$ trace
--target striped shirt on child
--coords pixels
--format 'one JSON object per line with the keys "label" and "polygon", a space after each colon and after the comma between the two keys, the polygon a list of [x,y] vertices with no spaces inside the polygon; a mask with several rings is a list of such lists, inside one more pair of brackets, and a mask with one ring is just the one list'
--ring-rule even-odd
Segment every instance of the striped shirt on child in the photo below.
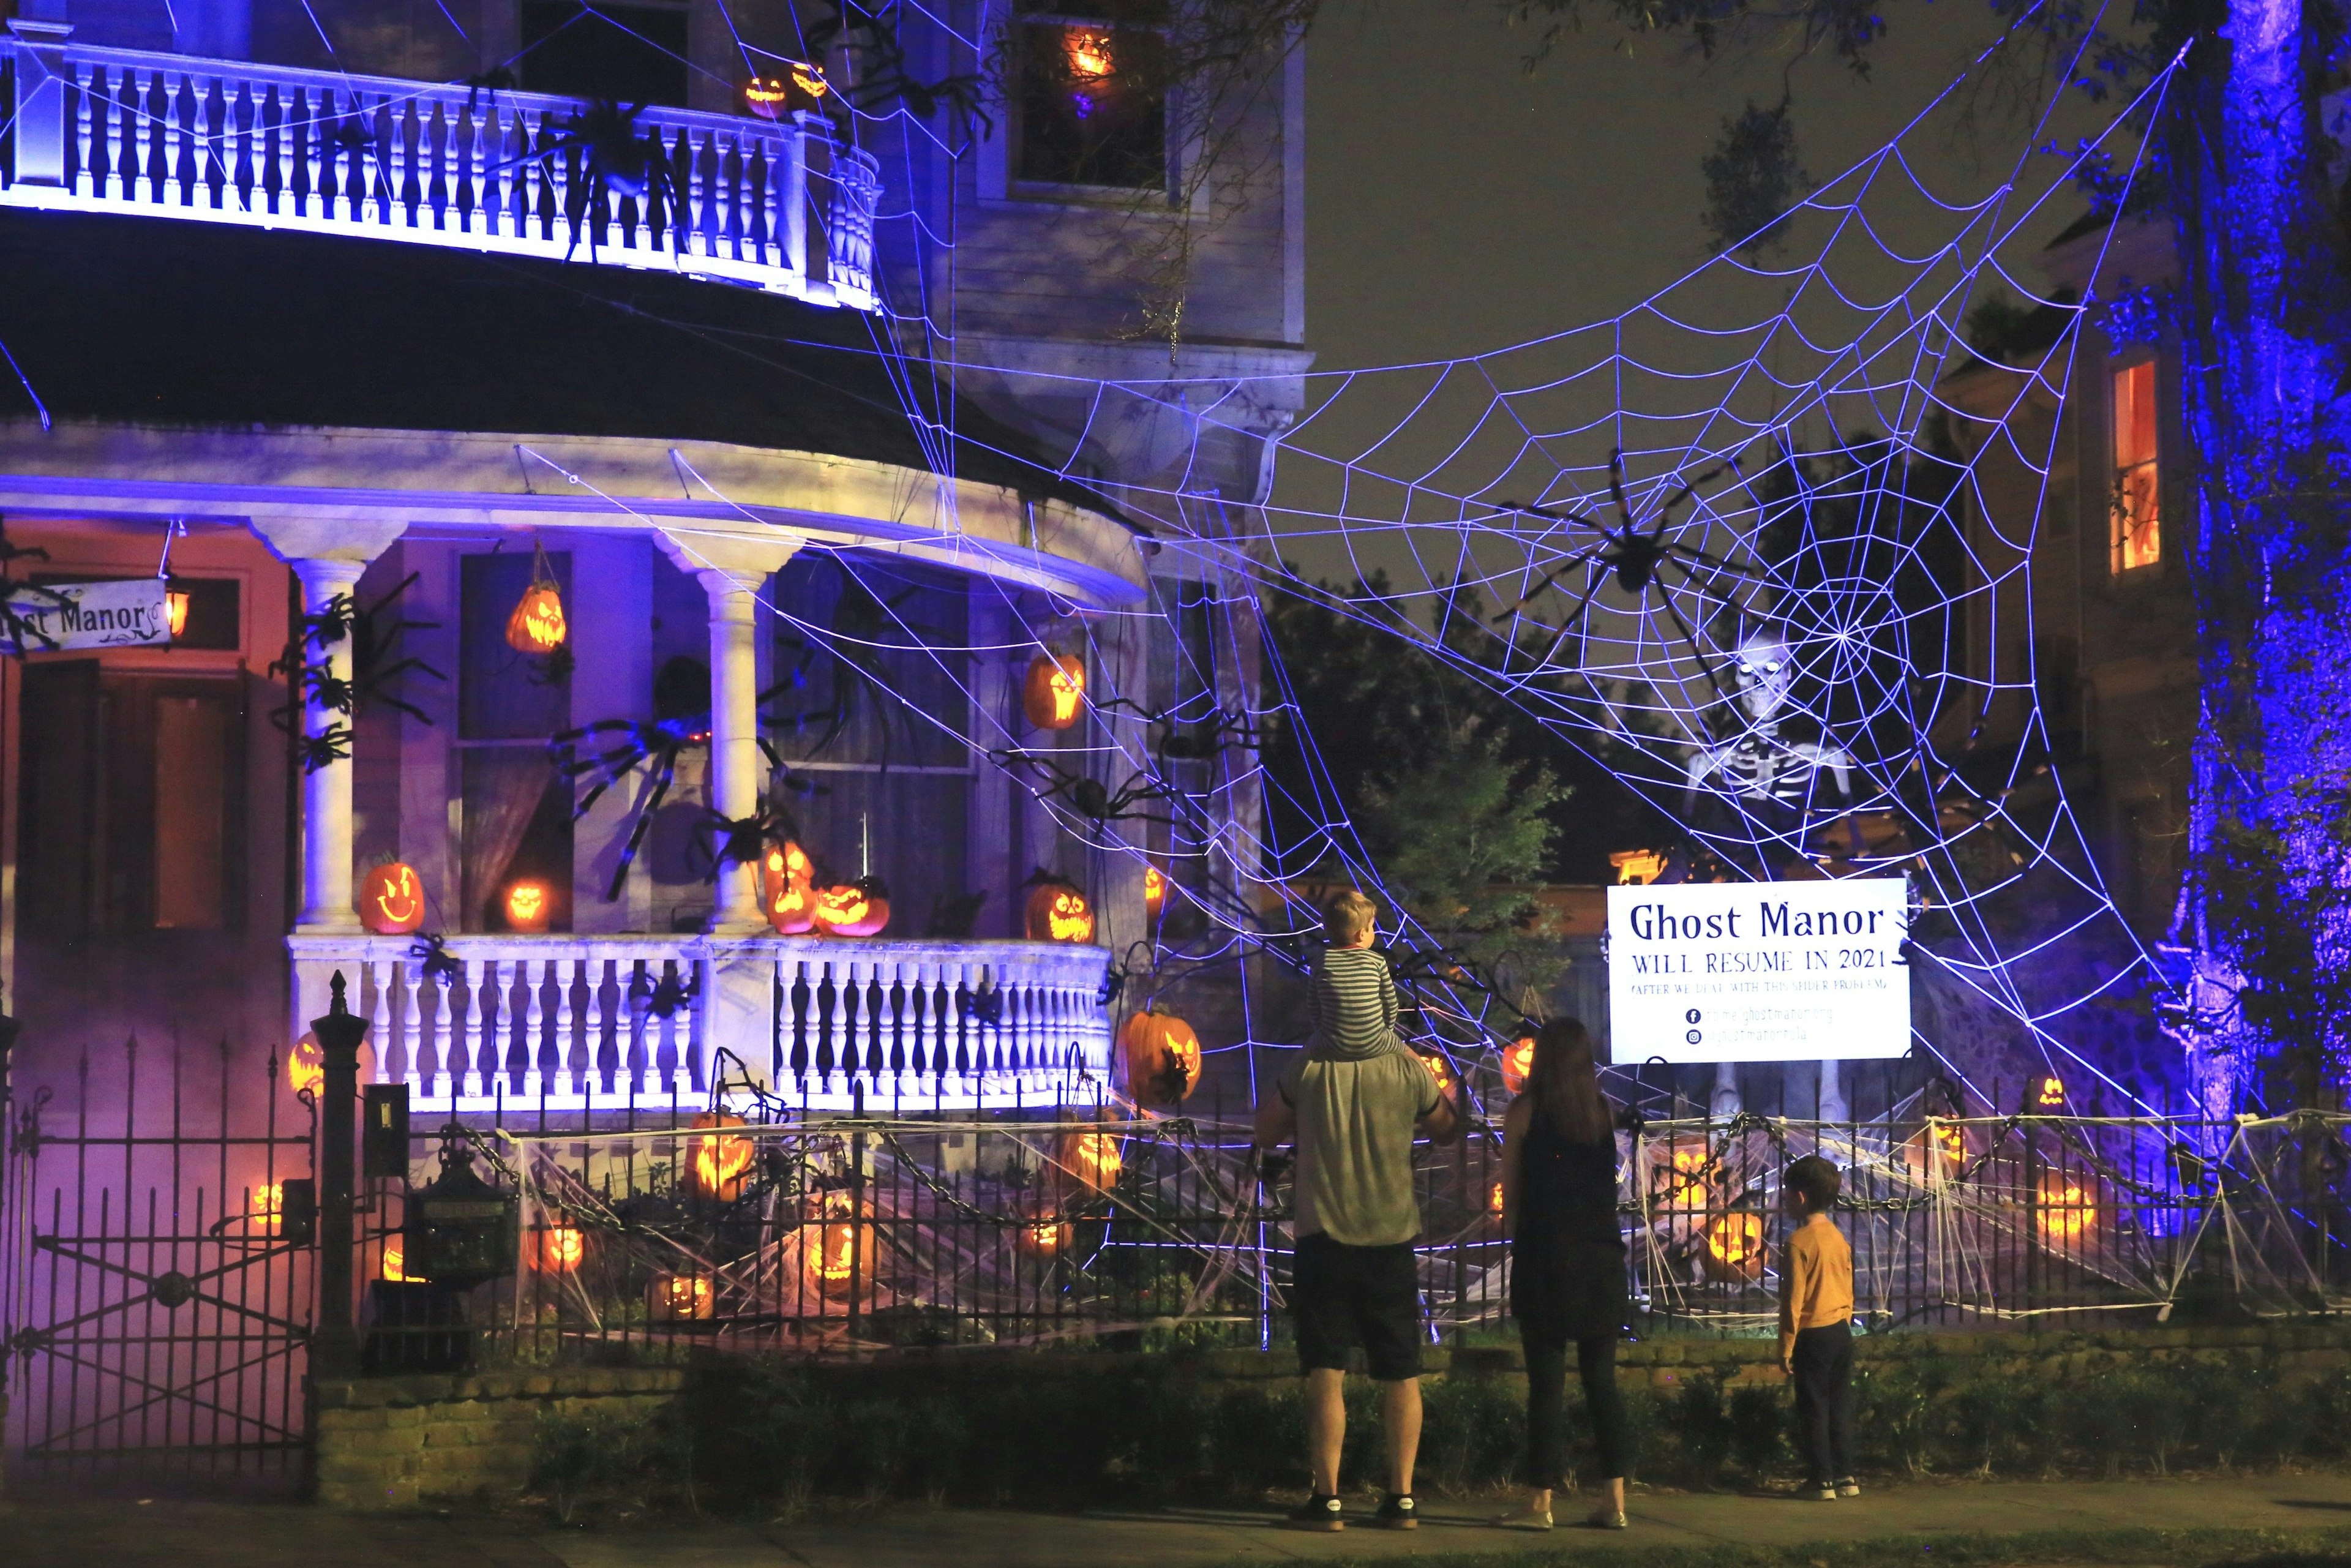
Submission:
{"label": "striped shirt on child", "polygon": [[1325,948],[1314,965],[1310,991],[1310,1013],[1319,1050],[1340,1057],[1365,1055],[1394,1040],[1398,1007],[1393,980],[1385,957],[1371,948]]}

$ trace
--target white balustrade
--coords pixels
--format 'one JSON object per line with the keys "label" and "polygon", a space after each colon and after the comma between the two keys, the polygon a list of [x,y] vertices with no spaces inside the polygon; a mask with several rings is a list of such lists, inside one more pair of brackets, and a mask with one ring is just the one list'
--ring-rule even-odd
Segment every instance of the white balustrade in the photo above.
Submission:
{"label": "white balustrade", "polygon": [[873,157],[837,143],[823,116],[801,112],[776,120],[648,107],[634,120],[639,138],[655,142],[670,170],[674,198],[588,187],[588,153],[575,126],[587,106],[571,99],[22,38],[4,39],[12,86],[0,204],[183,218],[684,272],[859,309],[873,309],[873,216],[881,184]]}
{"label": "white balustrade", "polygon": [[[413,1113],[594,1112],[708,1103],[715,1083],[750,1079],[789,1103],[816,1110],[967,1110],[1093,1097],[1109,1080],[1111,1035],[1099,993],[1109,958],[1103,948],[1020,943],[666,936],[462,936],[445,939],[448,977],[428,976],[411,938],[298,934],[287,940],[303,983],[343,971],[352,1009],[371,1020],[376,1081],[408,1083]],[[713,1039],[704,998],[722,957],[767,992],[769,1028],[758,1038]]]}

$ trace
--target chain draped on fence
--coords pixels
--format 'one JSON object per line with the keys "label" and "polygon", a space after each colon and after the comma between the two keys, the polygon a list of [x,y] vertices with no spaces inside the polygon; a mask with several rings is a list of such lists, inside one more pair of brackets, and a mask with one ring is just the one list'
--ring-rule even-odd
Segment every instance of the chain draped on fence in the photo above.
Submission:
{"label": "chain draped on fence", "polygon": [[[689,1347],[865,1354],[907,1346],[1035,1345],[1089,1339],[1117,1345],[1268,1345],[1284,1337],[1290,1189],[1280,1162],[1260,1171],[1246,1124],[1216,1117],[1155,1118],[1107,1104],[1039,1112],[1029,1120],[795,1117],[763,1125],[713,1113],[656,1128],[469,1134],[473,1146],[521,1199],[513,1273],[475,1294],[463,1354],[534,1361],[679,1354]],[[1748,1116],[1652,1122],[1619,1134],[1620,1198],[1635,1332],[1762,1333],[1776,1314],[1780,1172],[1795,1155],[1820,1151],[1848,1172],[1838,1218],[1855,1247],[1857,1313],[1871,1329],[1992,1324],[2036,1317],[2149,1323],[2180,1308],[2283,1313],[2337,1306],[2344,1117],[2304,1116],[2233,1124],[2052,1114],[1823,1123]],[[1420,1148],[1421,1281],[1434,1339],[1508,1329],[1508,1270],[1497,1134],[1481,1126],[1453,1145]],[[414,1346],[401,1350],[399,1295],[428,1291],[402,1275],[402,1207],[393,1201],[366,1243],[377,1356],[418,1365]],[[454,1354],[445,1313],[431,1319],[439,1354]]]}

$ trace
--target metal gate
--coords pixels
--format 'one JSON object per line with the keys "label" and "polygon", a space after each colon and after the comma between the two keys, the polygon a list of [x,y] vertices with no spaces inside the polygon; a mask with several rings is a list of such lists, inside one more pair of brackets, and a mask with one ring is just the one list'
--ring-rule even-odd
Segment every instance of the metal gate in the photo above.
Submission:
{"label": "metal gate", "polygon": [[305,1379],[313,1318],[316,1212],[313,1091],[289,1092],[274,1051],[143,1051],[134,1039],[119,1049],[81,1052],[71,1086],[37,1084],[19,1063],[14,1106],[0,1099],[6,1148],[0,1167],[0,1345],[6,1353],[6,1457],[12,1483],[241,1479],[296,1489],[307,1479],[308,1442]]}

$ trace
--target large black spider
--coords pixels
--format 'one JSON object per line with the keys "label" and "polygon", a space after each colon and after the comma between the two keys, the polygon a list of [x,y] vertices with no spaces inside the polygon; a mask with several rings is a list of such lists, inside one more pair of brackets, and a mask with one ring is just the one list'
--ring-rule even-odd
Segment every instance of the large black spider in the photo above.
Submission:
{"label": "large black spider", "polygon": [[[1587,612],[1603,581],[1612,574],[1620,591],[1643,598],[1664,568],[1671,567],[1686,584],[1701,586],[1699,571],[1760,578],[1761,572],[1667,535],[1676,510],[1727,468],[1736,470],[1736,458],[1729,458],[1690,481],[1668,497],[1654,514],[1654,527],[1644,533],[1627,496],[1622,450],[1611,449],[1609,489],[1619,521],[1614,528],[1597,517],[1531,504],[1510,508],[1553,521],[1596,530],[1602,538],[1553,568],[1522,598],[1490,619],[1497,626],[1522,614],[1533,601],[1576,571],[1588,572],[1586,586],[1562,623],[1543,663],[1554,660],[1562,644]],[[1694,645],[1697,639],[1668,598],[1662,602]]]}
{"label": "large black spider", "polygon": [[1114,789],[1093,777],[1067,769],[1046,754],[1017,747],[994,749],[987,754],[992,762],[1011,771],[1033,770],[1046,785],[1034,792],[1039,800],[1057,800],[1099,826],[1113,821],[1142,821],[1177,826],[1171,817],[1133,810],[1139,805],[1161,802],[1181,804],[1186,797],[1174,786],[1143,773],[1134,773]]}
{"label": "large black spider", "polygon": [[1230,748],[1259,749],[1268,737],[1270,721],[1263,724],[1245,708],[1214,708],[1199,718],[1185,718],[1180,708],[1155,714],[1126,698],[1108,698],[1095,704],[1099,712],[1127,712],[1160,730],[1153,747],[1161,758],[1177,761],[1207,760]]}
{"label": "large black spider", "polygon": [[827,13],[806,24],[802,39],[811,59],[820,59],[836,47],[851,49],[858,67],[854,84],[831,83],[852,109],[869,113],[895,100],[917,119],[929,120],[944,105],[951,110],[956,122],[966,129],[993,129],[993,120],[984,108],[984,79],[976,73],[951,74],[927,82],[908,73],[909,54],[880,8],[856,0],[819,0]]}
{"label": "large black spider", "polygon": [[599,248],[593,215],[600,198],[617,206],[622,198],[640,203],[648,227],[656,223],[652,208],[655,198],[673,248],[683,255],[684,237],[675,172],[658,130],[640,135],[635,121],[646,106],[598,98],[568,118],[543,122],[538,147],[498,166],[499,170],[528,162],[539,165],[542,179],[551,178],[545,167],[550,159],[564,158],[568,170],[564,217],[570,237],[565,258],[569,261],[585,230],[593,260]]}
{"label": "large black spider", "polygon": [[[629,871],[673,785],[680,756],[688,749],[709,745],[712,724],[709,710],[685,711],[696,697],[707,705],[707,674],[698,662],[681,655],[665,665],[656,681],[655,709],[667,715],[650,723],[631,719],[601,720],[558,734],[549,740],[549,760],[569,784],[592,778],[592,786],[576,802],[572,819],[580,820],[608,789],[644,765],[649,781],[637,808],[637,815],[611,877],[604,900],[616,903]],[[783,766],[764,735],[758,744],[772,768]],[[615,743],[595,750],[599,737],[618,737]],[[761,693],[758,701],[764,704],[772,693]]]}
{"label": "large black spider", "polygon": [[769,808],[762,800],[749,818],[731,819],[706,808],[697,825],[695,851],[710,860],[704,881],[715,883],[722,869],[728,864],[760,865],[770,849],[779,849],[799,834],[799,825],[789,813]]}
{"label": "large black spider", "polygon": [[[397,709],[430,726],[432,720],[423,711],[393,693],[392,684],[412,669],[445,682],[445,674],[414,655],[394,657],[400,638],[406,631],[437,629],[441,623],[385,619],[396,601],[422,577],[413,571],[371,604],[362,604],[350,594],[336,594],[319,612],[303,615],[281,656],[268,666],[268,674],[293,676],[302,698],[328,711],[354,716],[377,705]],[[298,739],[306,773],[350,757],[350,728],[337,722],[317,736],[298,735],[297,704],[291,702],[270,712],[272,725]],[[350,676],[337,676],[327,663],[307,657],[312,648],[322,652],[347,640],[350,643]]]}

